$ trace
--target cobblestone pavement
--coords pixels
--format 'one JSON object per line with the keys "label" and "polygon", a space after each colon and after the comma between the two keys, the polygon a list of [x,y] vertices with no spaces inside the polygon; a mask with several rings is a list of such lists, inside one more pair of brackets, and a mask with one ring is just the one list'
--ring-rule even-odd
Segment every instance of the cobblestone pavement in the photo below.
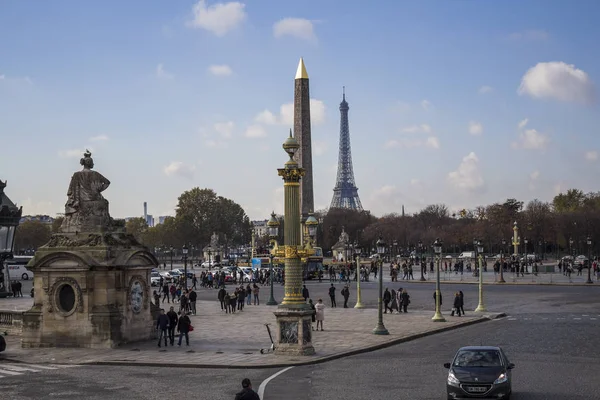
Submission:
{"label": "cobblestone pavement", "polygon": [[[121,364],[244,368],[295,365],[322,361],[382,347],[405,340],[486,320],[485,316],[469,313],[461,318],[447,316],[447,323],[435,323],[431,321],[432,313],[424,311],[413,311],[406,314],[384,314],[384,322],[390,333],[387,337],[370,333],[377,323],[377,309],[329,308],[325,310],[325,331],[313,332],[313,342],[317,355],[305,357],[294,357],[260,353],[260,349],[270,347],[270,341],[264,323],[271,323],[273,333],[277,324],[273,312],[277,308],[270,306],[246,306],[244,311],[225,315],[217,302],[201,301],[197,305],[198,315],[191,317],[195,330],[190,334],[190,346],[173,346],[158,348],[156,340],[126,345],[113,350],[48,348],[40,349],[21,349],[19,336],[7,336],[7,349],[0,356],[10,360],[41,364],[45,363],[58,364],[108,363]],[[489,314],[488,318],[495,318],[498,314]]]}

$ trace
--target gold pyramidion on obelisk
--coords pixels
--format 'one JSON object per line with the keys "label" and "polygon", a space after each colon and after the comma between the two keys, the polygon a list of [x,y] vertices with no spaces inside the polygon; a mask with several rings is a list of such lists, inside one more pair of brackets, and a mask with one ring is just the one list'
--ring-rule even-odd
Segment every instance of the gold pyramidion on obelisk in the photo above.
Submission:
{"label": "gold pyramidion on obelisk", "polygon": [[300,58],[295,79],[307,79],[309,78],[303,61],[303,58]]}

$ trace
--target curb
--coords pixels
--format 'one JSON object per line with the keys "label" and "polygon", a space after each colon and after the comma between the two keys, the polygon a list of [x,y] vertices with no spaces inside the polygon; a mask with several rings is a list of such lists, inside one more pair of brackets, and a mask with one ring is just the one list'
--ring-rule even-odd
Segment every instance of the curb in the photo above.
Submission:
{"label": "curb", "polygon": [[[595,281],[594,284],[580,283],[575,283],[559,282],[555,283],[545,282],[510,282],[506,281],[505,283],[493,282],[483,282],[483,286],[577,286],[600,287]],[[480,282],[462,281],[440,281],[440,284],[451,284],[474,285],[478,285]],[[430,284],[435,283],[435,280],[431,280],[423,281],[413,280],[415,281],[398,281],[401,282],[414,283],[425,284],[429,283]]]}
{"label": "curb", "polygon": [[127,366],[152,367],[196,368],[198,369],[208,368],[217,369],[258,369],[283,368],[293,366],[303,366],[320,364],[338,359],[360,354],[371,352],[439,333],[450,331],[480,323],[506,317],[506,313],[499,313],[492,315],[486,315],[461,323],[403,337],[363,348],[321,357],[316,359],[290,363],[283,363],[264,365],[242,365],[244,366],[232,365],[198,364],[171,364],[148,362],[133,362],[125,361],[121,362],[115,361],[102,361],[82,363],[77,365]]}

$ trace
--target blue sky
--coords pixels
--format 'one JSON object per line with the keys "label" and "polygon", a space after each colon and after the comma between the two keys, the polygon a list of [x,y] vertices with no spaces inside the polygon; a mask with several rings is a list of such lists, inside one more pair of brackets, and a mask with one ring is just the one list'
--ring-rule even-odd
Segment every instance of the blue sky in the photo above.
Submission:
{"label": "blue sky", "polygon": [[411,1],[304,1],[249,0],[245,2],[187,1],[54,1],[50,2],[0,1],[0,133],[4,150],[0,162],[0,179],[8,181],[7,194],[30,214],[63,212],[68,182],[85,147],[92,149],[97,169],[113,182],[105,194],[114,217],[141,215],[144,200],[154,216],[172,214],[180,193],[195,186],[208,187],[242,205],[252,219],[267,218],[270,211],[283,212],[283,185],[275,170],[287,160],[281,146],[290,128],[295,71],[300,57],[304,58],[311,84],[314,179],[316,209],[329,206],[337,168],[341,88],[346,85],[355,177],[363,206],[377,215],[400,211],[415,212],[430,203],[445,203],[453,210],[487,204],[513,197],[526,201],[536,198],[547,200],[571,187],[596,192],[600,148],[597,86],[600,64],[596,49],[600,33],[595,16],[600,15],[600,3],[596,1]]}

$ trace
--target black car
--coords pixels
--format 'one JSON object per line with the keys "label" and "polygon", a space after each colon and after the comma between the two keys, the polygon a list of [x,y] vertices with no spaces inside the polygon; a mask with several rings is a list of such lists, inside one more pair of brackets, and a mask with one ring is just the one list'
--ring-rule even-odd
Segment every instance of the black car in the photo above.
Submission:
{"label": "black car", "polygon": [[447,399],[472,398],[484,398],[509,399],[512,393],[511,370],[516,366],[509,361],[501,347],[485,346],[469,346],[460,348],[454,357],[452,363],[445,363],[444,367],[449,369],[446,387],[447,387]]}

